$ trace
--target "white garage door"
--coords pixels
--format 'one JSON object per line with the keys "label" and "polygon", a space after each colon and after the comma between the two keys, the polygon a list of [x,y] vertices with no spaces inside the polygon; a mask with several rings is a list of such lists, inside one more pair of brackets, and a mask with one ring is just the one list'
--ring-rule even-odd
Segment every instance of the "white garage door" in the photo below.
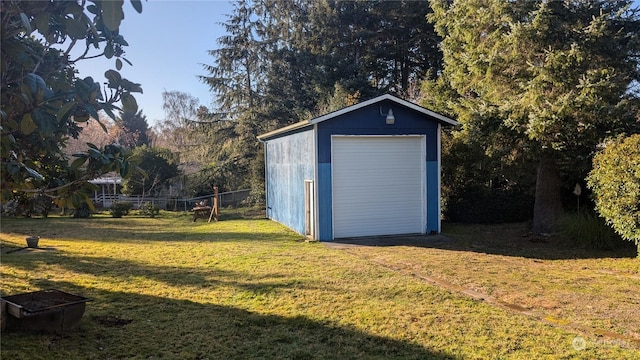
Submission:
{"label": "white garage door", "polygon": [[424,232],[425,226],[425,141],[423,136],[333,136],[332,142],[333,229],[335,238],[363,236],[420,233]]}

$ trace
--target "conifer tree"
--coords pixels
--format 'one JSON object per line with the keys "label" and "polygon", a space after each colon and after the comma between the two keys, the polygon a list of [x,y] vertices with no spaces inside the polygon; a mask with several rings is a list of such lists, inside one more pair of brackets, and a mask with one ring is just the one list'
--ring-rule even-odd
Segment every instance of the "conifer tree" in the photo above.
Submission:
{"label": "conifer tree", "polygon": [[[533,231],[537,233],[553,231],[556,217],[561,209],[560,194],[562,175],[578,168],[582,178],[586,175],[592,154],[605,137],[621,131],[637,131],[636,114],[639,94],[632,89],[640,78],[640,21],[638,9],[632,9],[632,2],[624,0],[614,1],[542,1],[520,0],[507,2],[498,0],[446,1],[431,1],[434,13],[430,18],[443,40],[444,69],[440,80],[425,87],[432,90],[445,89],[450,98],[443,101],[463,124],[462,134],[482,143],[503,143],[499,139],[516,137],[520,147],[538,161]],[[429,97],[438,98],[432,91]]]}

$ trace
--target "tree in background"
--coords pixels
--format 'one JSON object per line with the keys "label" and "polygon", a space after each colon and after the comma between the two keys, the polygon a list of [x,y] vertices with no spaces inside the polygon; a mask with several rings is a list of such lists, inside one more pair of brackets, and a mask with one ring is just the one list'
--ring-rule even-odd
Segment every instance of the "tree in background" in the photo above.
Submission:
{"label": "tree in background", "polygon": [[[2,200],[6,201],[18,193],[34,194],[39,193],[55,198],[60,205],[79,206],[86,198],[79,190],[91,188],[88,180],[102,173],[115,170],[126,176],[129,168],[124,150],[116,145],[108,145],[101,149],[93,145],[70,165],[62,150],[69,137],[77,138],[80,130],[78,123],[87,122],[90,117],[99,121],[98,111],[103,111],[112,118],[119,102],[125,110],[136,111],[136,101],[131,93],[142,92],[140,85],[122,78],[117,70],[108,70],[105,74],[107,81],[104,91],[92,77],[77,79],[74,64],[80,61],[96,57],[114,58],[118,71],[123,65],[124,47],[128,45],[118,30],[123,17],[122,2],[96,0],[89,3],[53,1],[8,1],[1,4],[1,81],[0,116],[2,120],[0,157],[2,166],[1,173]],[[139,0],[131,0],[138,13],[143,9]],[[79,50],[77,57],[72,58],[72,50]]]}
{"label": "tree in background", "polygon": [[311,29],[309,36],[314,47],[314,53],[319,55],[318,64],[325,75],[317,79],[323,82],[324,90],[330,93],[335,83],[339,83],[349,93],[360,92],[363,98],[367,99],[383,93],[393,93],[405,98],[414,99],[418,95],[420,82],[426,77],[432,77],[440,71],[442,66],[442,55],[438,48],[440,38],[430,23],[426,22],[426,16],[432,12],[428,2],[399,1],[395,2],[381,1],[333,1],[323,0],[310,5]]}
{"label": "tree in background", "polygon": [[638,247],[638,254],[640,258],[640,133],[626,137],[620,137],[608,143],[603,151],[599,152],[593,159],[593,168],[588,177],[588,187],[593,190],[597,210],[623,239],[635,242]]}
{"label": "tree in background", "polygon": [[189,149],[195,142],[190,137],[193,123],[196,118],[199,105],[199,100],[188,93],[179,91],[163,91],[162,95],[163,99],[163,109],[165,112],[165,119],[156,125],[156,133],[155,146],[168,148],[179,153],[185,162],[188,155]]}
{"label": "tree in background", "polygon": [[409,96],[416,95],[419,81],[425,76],[437,73],[440,68],[441,56],[437,49],[438,37],[424,16],[431,11],[427,3],[413,2],[358,1],[352,2],[295,0],[291,1],[265,1],[255,2],[244,0],[235,2],[234,12],[224,24],[228,34],[218,39],[219,49],[209,51],[215,62],[204,67],[208,74],[200,78],[209,85],[220,113],[226,113],[228,122],[220,122],[211,129],[220,145],[211,158],[214,167],[235,176],[234,184],[251,187],[254,198],[262,198],[264,189],[262,146],[256,139],[258,135],[311,117],[341,96],[336,90],[366,99],[388,92]]}
{"label": "tree in background", "polygon": [[146,145],[150,145],[148,136],[149,126],[145,115],[144,115],[140,109],[138,112],[126,111],[121,112],[116,120],[116,123],[119,129],[118,142],[122,145],[128,148],[132,148]]}
{"label": "tree in background", "polygon": [[157,195],[171,179],[175,178],[181,174],[178,167],[180,160],[178,155],[169,149],[153,147],[142,146],[134,148],[133,153],[137,163],[138,171],[133,171],[129,178],[124,181],[122,192],[129,195],[140,195],[144,196]]}
{"label": "tree in background", "polygon": [[74,154],[82,153],[87,147],[87,143],[91,143],[95,145],[99,148],[102,148],[108,144],[117,143],[119,135],[121,131],[113,120],[107,117],[103,116],[99,122],[93,119],[90,119],[83,123],[77,124],[80,128],[80,132],[77,138],[70,138],[65,142],[64,152],[67,159],[72,159]]}
{"label": "tree in background", "polygon": [[[424,86],[427,99],[446,108],[464,125],[455,136],[479,144],[487,153],[508,154],[537,161],[533,232],[539,233],[551,231],[561,207],[560,196],[562,176],[570,170],[584,178],[589,168],[589,159],[604,137],[636,126],[637,94],[629,90],[632,84],[640,79],[640,22],[637,9],[630,9],[631,1],[592,1],[586,2],[532,1],[527,0],[507,2],[496,0],[458,1],[431,1],[434,13],[430,18],[443,38],[441,46],[444,57],[444,69],[439,79]],[[446,95],[448,99],[442,99],[438,92]]]}

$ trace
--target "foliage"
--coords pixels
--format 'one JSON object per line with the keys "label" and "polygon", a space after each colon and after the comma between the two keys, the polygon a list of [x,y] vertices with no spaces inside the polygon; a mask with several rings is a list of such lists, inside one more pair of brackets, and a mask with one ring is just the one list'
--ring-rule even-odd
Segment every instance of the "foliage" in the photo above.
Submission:
{"label": "foliage", "polygon": [[597,154],[593,160],[593,169],[588,176],[588,186],[593,191],[597,210],[615,230],[619,234],[625,239],[636,243],[640,249],[640,134],[635,134],[627,137],[620,137],[608,143],[604,150]]}
{"label": "foliage", "polygon": [[[445,131],[442,137],[442,190],[443,212],[446,218],[451,221],[475,223],[498,223],[531,220],[534,195],[535,166],[525,158],[525,152],[515,146],[515,150],[507,152],[492,148],[492,144],[486,144],[461,136],[459,132]],[[494,137],[495,142],[507,142],[507,140]]]}
{"label": "foliage", "polygon": [[[35,194],[40,193],[72,206],[79,205],[79,201],[67,199],[88,185],[86,181],[103,171],[125,170],[126,159],[114,155],[113,151],[107,154],[95,154],[101,151],[98,147],[91,147],[85,155],[110,161],[85,170],[70,166],[62,150],[69,137],[77,138],[80,130],[78,124],[93,119],[100,121],[99,111],[113,118],[119,102],[123,109],[135,111],[137,106],[133,93],[142,92],[141,86],[121,77],[117,70],[106,70],[104,90],[93,78],[77,78],[74,66],[79,61],[99,57],[115,59],[115,67],[120,71],[124,61],[130,63],[124,56],[124,47],[128,45],[118,30],[123,16],[121,2],[95,0],[89,3],[69,1],[8,1],[2,3],[1,45],[2,51],[0,114],[2,120],[0,153],[2,168],[2,201],[10,200],[17,193]],[[141,11],[140,0],[131,0],[137,11]]]}
{"label": "foliage", "polygon": [[142,204],[139,208],[139,214],[143,216],[148,216],[146,217],[154,218],[159,214],[160,210],[160,208],[156,205],[155,205],[151,202],[147,201]]}
{"label": "foliage", "polygon": [[370,1],[339,2],[335,1],[256,1],[243,0],[234,2],[234,11],[223,25],[228,34],[218,39],[219,49],[210,51],[214,64],[203,66],[207,74],[200,79],[209,86],[220,109],[209,117],[210,124],[199,124],[196,131],[207,136],[209,141],[198,141],[209,145],[205,166],[222,169],[234,178],[226,177],[230,182],[216,184],[223,187],[234,189],[250,186],[253,198],[264,198],[262,146],[256,139],[257,135],[309,118],[314,114],[341,105],[346,97],[367,99],[374,96],[389,92],[411,97],[416,94],[419,81],[428,74],[436,74],[441,67],[441,55],[437,48],[439,38],[424,16],[431,11],[427,3]]}
{"label": "foliage", "polygon": [[72,217],[75,218],[88,218],[91,216],[92,210],[92,205],[90,206],[91,203],[84,201],[83,200],[80,204],[75,206],[72,212]]}
{"label": "foliage", "polygon": [[106,145],[118,142],[119,133],[120,131],[114,120],[107,117],[101,117],[99,121],[91,119],[83,123],[79,123],[79,134],[77,138],[70,138],[65,142],[64,151],[65,156],[70,159],[73,158],[73,155],[87,150],[87,143],[91,143],[102,149]]}
{"label": "foliage", "polygon": [[113,218],[120,218],[129,214],[129,212],[131,209],[133,204],[128,202],[115,202],[109,207],[109,211]]}
{"label": "foliage", "polygon": [[589,249],[602,250],[614,250],[620,248],[623,244],[620,238],[611,227],[607,225],[605,220],[597,215],[589,212],[580,212],[578,213],[570,213],[564,214],[561,218],[559,228],[562,235],[566,238],[574,242],[576,245],[585,247]]}
{"label": "foliage", "polygon": [[9,216],[13,217],[18,216],[23,216],[30,217],[34,215],[40,215],[46,218],[53,207],[52,199],[42,194],[36,194],[32,196],[27,196],[24,194],[20,194],[11,200],[2,205],[2,216]]}
{"label": "foliage", "polygon": [[138,112],[126,111],[121,112],[116,120],[116,124],[119,126],[118,139],[118,143],[128,148],[132,148],[145,145],[150,146],[150,141],[148,136],[149,126],[145,115],[144,115],[140,109]]}
{"label": "foliage", "polygon": [[178,167],[179,163],[179,158],[177,154],[168,149],[143,146],[134,149],[132,155],[137,163],[137,171],[134,171],[124,182],[122,192],[128,195],[142,195],[144,196],[158,193],[169,184],[169,180],[180,175]]}
{"label": "foliage", "polygon": [[468,186],[455,193],[447,196],[445,205],[443,211],[444,216],[448,221],[466,223],[494,223],[519,222],[530,220],[532,216],[533,197],[531,194],[516,188],[506,189],[492,189],[480,186],[475,188]]}
{"label": "foliage", "polygon": [[430,18],[443,39],[441,45],[444,56],[444,70],[438,78],[427,83],[423,89],[432,102],[444,108],[463,124],[457,135],[468,141],[481,143],[486,154],[515,152],[524,161],[534,160],[538,163],[533,229],[535,233],[552,231],[557,216],[560,212],[560,180],[568,169],[580,178],[571,180],[572,185],[589,171],[589,158],[604,137],[638,125],[635,116],[639,95],[631,90],[640,77],[640,20],[637,10],[631,9],[631,1],[601,1],[575,2],[519,0],[506,2],[498,0],[476,1],[435,1],[431,3],[434,11]]}
{"label": "foliage", "polygon": [[189,161],[194,147],[201,143],[198,134],[194,129],[194,122],[197,118],[199,100],[188,93],[177,91],[163,91],[162,95],[163,101],[163,108],[165,115],[164,120],[157,124],[155,128],[156,132],[155,146],[167,148],[179,153],[182,161]]}

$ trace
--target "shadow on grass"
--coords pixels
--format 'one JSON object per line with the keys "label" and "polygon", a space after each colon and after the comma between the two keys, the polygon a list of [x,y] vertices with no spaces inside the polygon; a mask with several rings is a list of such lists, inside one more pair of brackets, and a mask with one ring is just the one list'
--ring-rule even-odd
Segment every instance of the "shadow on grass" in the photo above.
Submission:
{"label": "shadow on grass", "polygon": [[[261,231],[257,228],[262,225],[274,225],[269,219],[228,219],[226,223],[216,222],[192,222],[187,215],[168,219],[132,218],[97,218],[83,219],[61,218],[31,219],[23,218],[3,219],[2,232],[18,234],[25,237],[38,234],[43,240],[68,239],[89,240],[104,242],[119,242],[156,241],[160,242],[177,241],[207,241],[218,242],[231,241],[235,242],[258,241],[281,241],[289,237],[293,240],[302,238],[291,231],[283,229],[279,231]],[[224,231],[233,222],[240,225],[231,227],[240,228],[256,228],[256,231]]]}
{"label": "shadow on grass", "polygon": [[487,225],[463,224],[444,224],[442,234],[436,235],[402,235],[336,239],[335,241],[325,243],[328,247],[355,246],[403,246],[427,248],[456,251],[475,252],[488,254],[548,260],[601,258],[636,258],[636,246],[630,242],[624,242],[619,249],[609,251],[588,249],[576,245],[557,236],[540,236],[530,234],[527,224],[509,224]]}
{"label": "shadow on grass", "polygon": [[311,319],[302,315],[288,317],[257,313],[232,307],[129,293],[107,291],[78,287],[72,284],[51,282],[48,287],[79,293],[92,299],[78,329],[61,336],[53,335],[3,332],[1,354],[3,359],[36,358],[45,354],[49,358],[85,359],[90,354],[96,358],[159,358],[194,359],[420,359],[454,359],[454,356],[406,342],[365,333],[359,329],[330,322]]}
{"label": "shadow on grass", "polygon": [[[257,275],[250,272],[234,271],[218,268],[215,264],[195,267],[173,266],[169,264],[161,266],[145,264],[134,261],[108,257],[83,256],[76,254],[67,254],[63,251],[57,250],[37,255],[33,254],[12,253],[3,256],[2,261],[4,266],[23,269],[28,271],[36,268],[43,263],[52,264],[69,271],[80,274],[88,274],[98,277],[102,276],[119,279],[126,282],[135,279],[146,279],[177,287],[203,289],[223,286],[236,289],[256,295],[274,293],[282,289],[318,289],[308,284],[303,284],[296,280],[281,274],[268,273]],[[33,280],[35,286],[46,289],[50,280]],[[322,290],[327,290],[325,285]]]}

